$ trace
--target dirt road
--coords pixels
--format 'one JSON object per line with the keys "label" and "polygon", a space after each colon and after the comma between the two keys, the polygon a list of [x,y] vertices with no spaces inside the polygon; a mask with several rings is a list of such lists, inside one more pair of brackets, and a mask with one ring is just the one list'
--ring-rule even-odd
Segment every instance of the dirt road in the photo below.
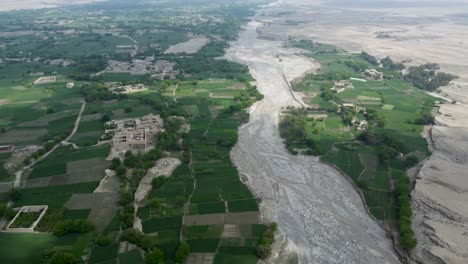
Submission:
{"label": "dirt road", "polygon": [[82,105],[79,113],[75,122],[74,127],[72,131],[68,137],[64,140],[57,144],[49,151],[42,156],[40,157],[32,163],[16,172],[15,175],[14,187],[16,188],[21,187],[21,185],[23,181],[22,177],[24,172],[25,171],[31,168],[40,161],[44,159],[52,153],[60,146],[63,144],[71,144],[67,141],[69,140],[74,136],[77,131],[83,114],[86,106],[86,101],[83,100],[83,104]]}
{"label": "dirt road", "polygon": [[231,153],[231,157],[241,173],[249,179],[248,184],[252,191],[262,199],[261,212],[263,221],[277,221],[281,232],[287,236],[295,245],[300,254],[301,263],[399,263],[385,232],[367,215],[360,198],[348,181],[332,168],[319,162],[317,158],[291,155],[286,150],[278,133],[278,119],[281,109],[290,105],[298,106],[290,92],[282,74],[289,80],[299,77],[308,71],[315,70],[320,65],[298,54],[298,51],[283,48],[281,42],[257,39],[257,28],[262,24],[252,21],[241,34],[239,40],[231,44],[226,56],[229,59],[248,65],[251,73],[258,83],[258,89],[266,98],[251,108],[251,120],[239,130],[239,141]]}

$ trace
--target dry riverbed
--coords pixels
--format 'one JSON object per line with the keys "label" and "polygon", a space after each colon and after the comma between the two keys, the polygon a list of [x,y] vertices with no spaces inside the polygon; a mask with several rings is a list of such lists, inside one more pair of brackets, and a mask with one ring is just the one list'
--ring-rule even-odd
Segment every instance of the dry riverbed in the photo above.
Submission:
{"label": "dry riverbed", "polygon": [[[332,44],[351,52],[365,51],[380,58],[388,56],[397,61],[404,61],[408,65],[416,65],[426,63],[438,63],[443,71],[458,75],[460,78],[440,90],[439,96],[457,101],[457,104],[446,103],[440,107],[440,111],[436,116],[436,124],[429,134],[433,154],[422,167],[416,178],[415,189],[412,194],[412,206],[414,211],[413,228],[416,233],[418,244],[411,257],[421,263],[468,263],[468,236],[466,232],[468,228],[468,173],[468,137],[468,61],[465,56],[468,49],[468,3],[454,0],[412,1],[348,1],[306,0],[283,0],[264,8],[256,19],[262,22],[263,27],[258,31],[263,39],[286,40],[288,35],[299,36],[320,42]],[[281,180],[276,192],[288,194]],[[251,169],[251,186],[256,186],[255,179],[258,175]],[[255,146],[254,140],[244,147],[244,152]],[[288,181],[296,180],[297,175],[288,172]],[[241,132],[241,148],[243,139],[247,133],[245,127]],[[253,76],[258,78],[258,68],[252,67]],[[269,180],[278,172],[267,171]],[[269,93],[271,89],[260,86],[260,91]],[[244,60],[254,60],[260,52]],[[334,193],[324,194],[336,200]],[[268,150],[263,151],[269,153],[271,147],[262,142]],[[293,225],[303,221],[288,221]],[[287,158],[288,166],[295,166]],[[255,122],[256,112],[251,119]],[[257,46],[259,41],[251,41]],[[284,171],[284,166],[276,163]],[[289,209],[279,207],[281,211]]]}
{"label": "dry riverbed", "polygon": [[242,127],[239,132],[239,141],[232,151],[231,156],[240,173],[248,179],[248,185],[262,200],[260,207],[262,221],[277,221],[281,232],[290,241],[289,249],[296,249],[301,263],[399,263],[398,259],[392,248],[392,244],[384,231],[366,212],[361,199],[348,181],[333,168],[320,162],[317,158],[291,155],[286,150],[278,132],[278,118],[282,109],[291,105],[298,106],[291,93],[283,75],[290,81],[318,68],[318,64],[301,55],[298,50],[282,48],[282,41],[262,40],[257,38],[257,28],[263,25],[257,22],[251,22],[241,34],[239,40],[233,43],[227,53],[227,58],[248,65],[251,73],[258,83],[258,89],[266,97],[252,107],[250,122]]}

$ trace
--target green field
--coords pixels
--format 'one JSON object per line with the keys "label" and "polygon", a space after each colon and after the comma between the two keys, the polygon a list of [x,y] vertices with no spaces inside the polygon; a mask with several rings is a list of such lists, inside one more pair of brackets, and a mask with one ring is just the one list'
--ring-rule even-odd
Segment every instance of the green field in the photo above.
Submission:
{"label": "green field", "polygon": [[[11,252],[0,254],[0,263],[20,263],[49,262],[41,254],[46,250],[68,251],[80,258],[85,255],[90,263],[143,263],[148,248],[143,247],[118,255],[118,241],[123,238],[121,230],[131,226],[132,209],[126,204],[130,201],[142,175],[162,156],[179,157],[183,162],[161,187],[153,189],[136,213],[141,218],[144,231],[154,245],[164,252],[165,263],[172,263],[183,232],[193,252],[214,252],[222,245],[217,262],[228,256],[239,256],[239,261],[249,263],[257,258],[254,250],[259,241],[248,234],[241,234],[244,244],[230,244],[222,239],[223,225],[205,226],[201,228],[182,226],[183,215],[205,215],[214,213],[258,211],[258,202],[242,182],[229,157],[230,149],[236,144],[238,127],[249,119],[245,109],[262,97],[249,82],[253,80],[246,66],[221,59],[229,41],[234,40],[248,18],[254,14],[253,5],[233,2],[211,3],[201,0],[187,2],[163,2],[149,4],[144,2],[102,2],[88,5],[0,13],[0,35],[13,33],[9,37],[0,36],[0,145],[13,144],[18,147],[34,144],[44,148],[26,157],[24,164],[33,161],[68,137],[74,126],[80,109],[86,100],[86,106],[76,133],[69,141],[70,145],[59,147],[24,173],[24,183],[13,205],[49,205],[49,211],[37,228],[43,232],[52,232],[63,221],[93,219],[97,212],[90,209],[72,210],[63,207],[74,194],[90,194],[95,190],[112,162],[103,160],[111,153],[108,145],[96,145],[104,133],[105,120],[135,118],[150,114],[160,114],[166,124],[170,116],[183,116],[191,129],[187,136],[171,131],[179,137],[171,146],[158,143],[156,151],[144,154],[132,153],[138,157],[137,166],[122,164],[127,170],[111,179],[110,188],[120,199],[102,208],[103,212],[112,211],[112,219],[106,228],[83,234],[73,233],[61,237],[43,236],[51,239],[38,239],[31,246],[32,257]],[[211,40],[195,54],[164,54],[170,46],[187,41],[198,34]],[[112,61],[127,62],[137,65],[145,60],[152,61],[145,66],[146,74],[122,72],[102,73]],[[122,85],[143,84],[149,87],[148,91],[131,94],[112,93],[108,88],[117,82]],[[0,155],[0,181],[8,181],[12,179],[2,166],[9,155]],[[83,196],[83,204],[69,205],[74,208],[88,208],[88,196]],[[39,77],[56,77],[55,82],[37,83]],[[97,237],[110,240],[109,245],[103,246],[96,241]],[[66,88],[72,81],[75,87]]]}
{"label": "green field", "polygon": [[[307,138],[313,141],[315,149],[312,153],[320,155],[322,160],[337,167],[351,178],[363,191],[368,207],[375,217],[381,220],[395,220],[398,206],[394,197],[392,181],[398,181],[403,177],[405,168],[403,164],[406,156],[417,154],[427,157],[430,153],[425,139],[421,137],[423,126],[417,122],[427,102],[434,102],[432,98],[409,83],[394,77],[396,73],[373,65],[367,61],[359,54],[351,54],[333,51],[327,46],[321,46],[317,43],[300,42],[292,44],[297,47],[304,48],[311,52],[310,56],[321,63],[322,67],[318,73],[309,75],[301,81],[294,84],[294,89],[304,92],[310,104],[316,108],[312,111],[307,111],[304,123]],[[391,141],[392,147],[397,147],[404,157],[396,157],[387,162],[383,162],[381,145]],[[377,69],[389,77],[382,80],[370,80],[364,81],[348,80],[353,77],[364,79],[364,69]],[[351,114],[355,123],[365,120],[370,123],[365,131],[370,131],[371,138],[367,137],[368,142],[356,141],[364,132],[358,129],[356,124],[345,121],[345,117]],[[336,92],[329,90],[336,82],[346,80],[353,86],[340,92]],[[301,142],[287,142],[289,148],[298,151],[311,147]],[[344,107],[344,104],[351,104],[353,107]],[[367,112],[373,113],[372,119]]]}
{"label": "green field", "polygon": [[72,194],[83,193],[91,193],[95,190],[99,183],[100,182],[92,182],[88,183],[83,183],[66,185],[56,186],[52,186],[40,188],[21,189],[21,197],[15,204],[15,206],[34,205],[47,205],[51,208],[62,208],[72,195]]}
{"label": "green field", "polygon": [[106,145],[95,147],[89,147],[83,148],[76,150],[70,147],[62,147],[56,150],[50,155],[35,166],[35,168],[29,176],[29,178],[35,178],[51,176],[60,175],[67,173],[67,164],[74,161],[87,160],[95,158],[104,158],[108,155],[110,147]]}
{"label": "green field", "polygon": [[21,264],[36,263],[42,259],[44,250],[52,246],[58,239],[52,235],[48,234],[28,234],[6,233],[0,233],[0,239],[2,242],[0,245],[0,258],[2,261],[2,263],[17,263]]}

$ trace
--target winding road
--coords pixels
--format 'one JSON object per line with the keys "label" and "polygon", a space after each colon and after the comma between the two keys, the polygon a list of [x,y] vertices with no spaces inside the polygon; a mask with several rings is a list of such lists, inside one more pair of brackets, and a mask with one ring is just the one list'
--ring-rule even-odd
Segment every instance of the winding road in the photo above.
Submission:
{"label": "winding road", "polygon": [[24,172],[25,171],[31,168],[36,164],[47,157],[52,153],[60,146],[65,143],[66,144],[67,143],[72,144],[68,142],[76,133],[78,129],[81,119],[86,107],[86,102],[84,99],[79,113],[76,120],[75,121],[74,127],[72,131],[67,138],[62,141],[54,146],[51,150],[45,153],[45,154],[34,161],[27,166],[24,167],[15,173],[15,178],[14,187],[17,188],[21,187],[22,181],[23,181],[22,177]]}

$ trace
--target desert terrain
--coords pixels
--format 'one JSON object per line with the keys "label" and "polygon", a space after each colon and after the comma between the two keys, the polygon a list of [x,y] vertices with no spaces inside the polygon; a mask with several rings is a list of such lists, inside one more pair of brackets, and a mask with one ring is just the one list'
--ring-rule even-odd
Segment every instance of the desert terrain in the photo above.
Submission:
{"label": "desert terrain", "polygon": [[[241,130],[239,144],[232,153],[242,172],[248,176],[252,187],[264,199],[263,216],[276,218],[285,233],[299,248],[304,262],[339,263],[335,255],[322,249],[346,241],[357,234],[361,237],[359,244],[386,245],[382,232],[365,214],[356,196],[336,172],[314,160],[307,160],[288,156],[275,132],[277,108],[293,103],[284,92],[283,82],[279,78],[284,73],[290,79],[315,68],[292,52],[279,49],[280,43],[290,36],[299,36],[324,43],[332,44],[351,52],[365,51],[380,58],[388,56],[407,65],[417,65],[425,63],[439,63],[442,71],[458,75],[458,79],[440,90],[437,95],[454,101],[442,104],[436,116],[436,125],[429,129],[427,135],[433,154],[416,174],[412,202],[414,213],[413,227],[417,235],[418,246],[411,254],[411,259],[419,263],[467,263],[468,259],[468,237],[466,233],[468,223],[467,188],[468,151],[466,146],[468,122],[468,62],[467,58],[468,42],[468,3],[452,1],[329,1],[286,0],[275,2],[260,10],[255,18],[258,24],[250,24],[249,27],[255,27],[260,39],[255,41],[252,46],[239,44],[233,47],[230,55],[250,66],[252,74],[259,82],[259,89],[267,98],[252,110],[251,122]],[[326,203],[339,204],[340,197],[346,200],[348,206],[336,211],[318,209]],[[365,229],[354,228],[348,229],[326,217],[336,220],[346,212],[347,225],[355,224]],[[342,257],[351,252],[339,245],[333,252]],[[266,164],[262,169],[256,169],[251,164],[251,160],[256,160],[258,164]],[[254,156],[248,156],[252,148],[258,148]],[[376,237],[383,244],[375,244]],[[320,258],[328,254],[328,261]],[[381,251],[390,247],[381,246]],[[343,230],[354,230],[350,234]],[[303,71],[290,74],[299,69]],[[319,226],[326,227],[323,231]]]}

